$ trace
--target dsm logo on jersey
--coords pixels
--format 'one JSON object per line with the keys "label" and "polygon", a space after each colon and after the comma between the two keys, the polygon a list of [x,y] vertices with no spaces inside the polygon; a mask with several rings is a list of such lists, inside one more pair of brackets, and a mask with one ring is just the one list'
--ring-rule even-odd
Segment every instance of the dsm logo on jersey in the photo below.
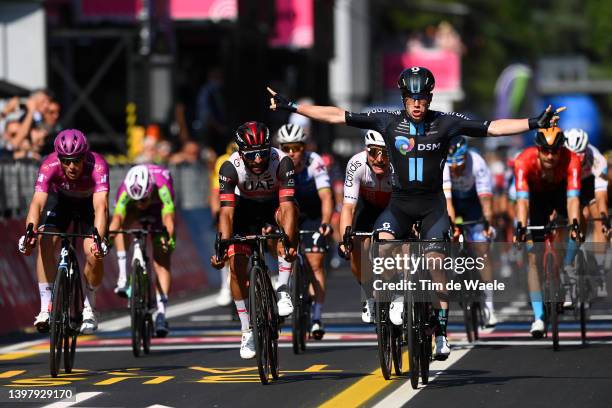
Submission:
{"label": "dsm logo on jersey", "polygon": [[403,155],[405,156],[408,152],[412,151],[415,145],[415,141],[414,138],[407,138],[403,136],[396,136],[394,145],[397,150]]}

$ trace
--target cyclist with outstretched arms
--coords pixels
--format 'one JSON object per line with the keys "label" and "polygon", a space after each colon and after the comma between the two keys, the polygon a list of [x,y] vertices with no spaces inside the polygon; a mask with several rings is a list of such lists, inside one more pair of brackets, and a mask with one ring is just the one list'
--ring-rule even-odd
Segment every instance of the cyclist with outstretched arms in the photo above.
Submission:
{"label": "cyclist with outstretched arms", "polygon": [[322,159],[317,153],[305,150],[307,137],[304,131],[298,124],[285,124],[277,131],[277,140],[283,153],[290,157],[295,167],[295,199],[299,208],[299,217],[298,226],[299,230],[318,231],[313,234],[303,235],[301,243],[305,253],[305,257],[314,275],[313,287],[314,291],[314,301],[312,307],[310,332],[315,340],[321,340],[325,332],[322,320],[322,310],[325,299],[326,290],[324,261],[327,250],[327,237],[332,234],[331,220],[333,208],[333,199],[329,175]]}
{"label": "cyclist with outstretched arms", "polygon": [[[92,238],[83,239],[83,247],[86,260],[84,271],[86,286],[82,325],[80,329],[81,333],[88,334],[96,330],[98,325],[95,310],[95,293],[102,282],[104,271],[102,259],[108,251],[105,241],[98,247],[93,241],[94,226],[102,238],[106,234],[108,218],[109,171],[107,163],[102,156],[89,150],[87,139],[81,131],[74,129],[66,129],[59,133],[54,141],[54,152],[47,156],[40,166],[33,195],[26,220],[26,226],[32,222],[35,230],[54,232],[66,232],[71,224],[74,217],[78,216],[83,233],[92,234]],[[56,255],[60,241],[58,236],[41,236],[38,240],[40,245],[37,258],[36,267],[41,303],[40,313],[36,316],[34,324],[40,333],[49,332],[49,313],[51,309],[52,290],[57,270],[57,260]],[[36,236],[28,240],[24,234],[19,241],[19,251],[29,255],[37,240]]]}
{"label": "cyclist with outstretched arms", "polygon": [[[608,165],[606,159],[595,146],[589,143],[587,132],[581,129],[574,128],[565,131],[565,147],[578,155],[581,161],[582,171],[580,198],[583,220],[593,218],[592,242],[599,244],[594,247],[594,255],[598,269],[598,279],[596,291],[597,297],[607,297],[607,290],[605,276],[605,260],[607,245],[604,245],[612,232],[600,218],[608,218]],[[565,270],[570,280],[575,282],[577,278],[575,269],[571,264],[577,251],[577,247],[574,241],[569,241],[565,259]],[[587,223],[581,223],[585,235]],[[566,306],[571,306],[571,302],[566,302]]]}
{"label": "cyclist with outstretched arms", "polygon": [[[547,225],[552,215],[556,212],[557,216],[571,221],[580,219],[581,164],[578,156],[563,146],[564,142],[563,132],[557,126],[546,129],[539,129],[536,134],[535,141],[536,146],[526,148],[515,160],[514,166],[517,201],[516,206],[516,221],[522,225],[516,231],[516,240],[524,242],[526,238],[525,227],[528,221],[532,225]],[[538,271],[538,266],[535,252],[531,249],[528,254],[528,289],[534,315],[534,321],[531,326],[530,332],[534,338],[541,338],[545,330],[543,298]],[[544,242],[544,234],[537,230],[531,232],[534,242]],[[556,241],[561,243],[566,235],[562,233],[556,235]],[[577,239],[577,231],[572,230],[572,239]]]}
{"label": "cyclist with outstretched arms", "polygon": [[[487,229],[484,222],[480,222],[463,226],[467,243],[470,245],[476,257],[486,257],[489,249],[488,243],[495,238],[495,230],[493,226],[492,185],[491,174],[483,157],[475,151],[468,149],[467,139],[463,136],[456,136],[450,143],[449,152],[443,172],[443,188],[446,199],[447,210],[451,221],[454,225],[457,217],[461,217],[464,223],[468,222],[485,221],[488,225]],[[487,288],[484,292],[485,298],[485,327],[494,327],[497,322],[493,305],[493,290]],[[486,262],[480,272],[483,282],[492,282],[492,271],[490,262]],[[455,229],[454,238],[458,237],[459,231]]]}
{"label": "cyclist with outstretched arms", "polygon": [[[153,263],[156,276],[157,287],[156,291],[157,309],[155,320],[155,329],[157,337],[166,337],[169,330],[165,316],[171,284],[171,254],[175,247],[175,211],[173,181],[169,170],[164,167],[153,164],[141,164],[130,168],[117,192],[114,211],[110,227],[110,231],[129,228],[141,218],[148,218],[151,222],[151,227],[156,230],[160,230],[165,227],[168,235],[168,239],[160,232],[155,233],[153,237]],[[119,274],[115,291],[120,297],[126,297],[129,285],[127,278],[127,250],[129,246],[129,242],[123,234],[117,234],[114,239],[117,255]]]}
{"label": "cyclist with outstretched arms", "polygon": [[[214,169],[210,176],[210,186],[209,205],[212,217],[214,221],[215,227],[218,227],[218,222],[220,210],[219,189],[219,173],[222,165],[228,160],[232,153],[236,152],[238,149],[235,142],[231,141],[226,148],[226,153],[218,157],[215,162]],[[228,306],[233,302],[229,285],[230,281],[229,268],[226,264],[220,271],[220,289],[216,298],[216,301],[219,306]]]}
{"label": "cyclist with outstretched arms", "polygon": [[[411,224],[421,220],[421,237],[426,240],[438,239],[444,240],[450,228],[442,186],[442,173],[450,139],[459,134],[478,137],[510,135],[524,132],[530,129],[550,126],[552,121],[558,120],[550,106],[537,117],[529,119],[500,119],[492,121],[471,120],[459,113],[446,113],[429,110],[435,83],[434,76],[427,68],[411,67],[401,73],[398,82],[405,110],[391,111],[378,110],[366,113],[356,113],[332,106],[298,105],[268,88],[271,95],[271,109],[286,109],[314,119],[333,124],[341,124],[379,131],[385,139],[393,172],[393,191],[389,205],[374,225],[381,239],[402,239],[408,236]],[[448,296],[446,292],[438,292],[438,299],[433,299],[439,322],[436,332],[436,349],[434,355],[437,359],[446,359],[450,353],[446,335],[446,326],[448,314]],[[432,244],[427,246],[428,257],[443,257],[444,245]],[[436,283],[444,283],[443,270],[431,270],[432,280]],[[400,315],[404,304],[398,300],[393,307]]]}
{"label": "cyclist with outstretched arms", "polygon": [[[278,296],[278,314],[284,318],[293,312],[293,305],[287,289],[293,262],[297,254],[297,232],[298,210],[294,200],[295,188],[295,168],[291,159],[279,150],[271,146],[271,139],[269,130],[265,124],[258,122],[247,122],[239,127],[235,133],[235,140],[239,149],[222,165],[219,175],[220,188],[219,193],[221,205],[219,219],[219,229],[222,239],[229,239],[235,234],[245,235],[262,233],[262,230],[269,231],[272,224],[281,226],[289,238],[290,244],[287,259],[280,255],[284,253],[282,242],[277,243],[279,271],[277,292]],[[211,265],[219,270],[229,258],[231,278],[230,287],[241,324],[242,335],[240,351],[241,359],[255,358],[254,340],[249,323],[249,315],[245,305],[248,295],[248,259],[251,249],[246,245],[231,245],[222,259],[218,261],[214,255],[211,258]],[[236,187],[240,193],[239,197],[235,191]]]}
{"label": "cyclist with outstretched arms", "polygon": [[[378,217],[388,205],[392,189],[391,172],[388,154],[384,139],[378,131],[368,130],[365,135],[365,150],[356,154],[347,162],[344,185],[344,195],[340,219],[340,230],[344,232],[349,225],[354,231],[365,232],[371,232]],[[346,259],[350,258],[352,273],[362,288],[366,300],[363,305],[362,312],[362,322],[367,323],[374,323],[375,314],[371,272],[372,268],[370,264],[362,268],[362,250],[367,251],[370,244],[370,238],[361,240],[361,245],[353,245],[352,256],[342,242],[339,243],[338,251],[340,255]],[[356,241],[361,237],[355,237]]]}

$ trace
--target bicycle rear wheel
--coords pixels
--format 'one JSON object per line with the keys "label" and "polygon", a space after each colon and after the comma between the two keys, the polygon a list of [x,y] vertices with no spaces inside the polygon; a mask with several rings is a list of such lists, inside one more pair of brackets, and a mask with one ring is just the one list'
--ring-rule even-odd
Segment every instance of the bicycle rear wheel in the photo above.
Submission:
{"label": "bicycle rear wheel", "polygon": [[142,314],[142,330],[141,334],[143,350],[145,354],[150,354],[151,340],[153,336],[154,328],[151,311],[152,309],[152,293],[151,288],[150,275],[143,274],[143,302],[142,304],[143,308],[141,312]]}
{"label": "bicycle rear wheel", "polygon": [[141,265],[137,260],[132,270],[131,279],[130,311],[131,325],[131,330],[132,350],[135,357],[141,357],[142,333],[143,322],[142,315],[142,294],[143,290],[141,276],[142,278]]}
{"label": "bicycle rear wheel", "polygon": [[66,323],[65,321],[67,312],[67,298],[65,267],[58,268],[53,290],[52,309],[50,317],[50,373],[52,377],[57,377],[59,372],[62,358],[63,345],[66,335],[65,331]]}
{"label": "bicycle rear wheel", "polygon": [[71,373],[74,363],[78,333],[82,324],[83,294],[80,275],[76,259],[72,259],[72,264],[73,272],[70,284],[68,318],[69,323],[64,338],[64,369],[66,373]]}
{"label": "bicycle rear wheel", "polygon": [[383,377],[387,380],[389,380],[391,376],[392,364],[392,332],[393,328],[389,318],[389,301],[378,299],[376,303],[376,319],[378,351],[379,360]]}
{"label": "bicycle rear wheel", "polygon": [[577,300],[579,303],[579,315],[580,325],[581,341],[582,345],[586,345],[587,336],[586,335],[587,329],[586,325],[587,321],[586,308],[586,304],[589,300],[589,293],[588,280],[586,277],[587,267],[586,260],[581,250],[577,252],[575,260],[576,270],[578,278],[577,286]]}
{"label": "bicycle rear wheel", "polygon": [[250,306],[250,315],[255,348],[256,352],[256,358],[260,380],[263,385],[268,384],[270,380],[270,354],[271,350],[268,326],[268,322],[271,317],[269,313],[267,302],[267,291],[263,279],[263,271],[259,266],[254,266],[250,272],[249,302]]}
{"label": "bicycle rear wheel", "polygon": [[422,340],[420,349],[419,362],[422,385],[427,385],[429,378],[429,366],[432,359],[432,335],[428,333],[428,329],[426,323],[430,321],[431,314],[430,303],[423,303],[420,308],[422,325],[421,336]]}

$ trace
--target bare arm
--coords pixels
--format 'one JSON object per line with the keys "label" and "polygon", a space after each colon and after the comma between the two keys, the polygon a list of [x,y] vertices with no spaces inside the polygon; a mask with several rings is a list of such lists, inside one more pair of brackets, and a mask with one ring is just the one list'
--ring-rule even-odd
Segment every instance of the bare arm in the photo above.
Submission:
{"label": "bare arm", "polygon": [[579,221],[580,221],[580,206],[579,197],[572,197],[567,199],[567,209],[569,220],[571,223],[575,219]]}
{"label": "bare arm", "polygon": [[106,235],[108,219],[108,191],[101,191],[93,194],[94,220],[94,225],[97,229],[100,237],[104,237]]}
{"label": "bare arm", "polygon": [[454,224],[456,216],[456,215],[453,204],[452,203],[452,198],[447,198],[446,201],[447,211],[450,219]]}
{"label": "bare arm", "polygon": [[560,107],[553,112],[550,104],[538,117],[527,119],[500,119],[492,121],[489,125],[488,130],[488,136],[499,136],[510,135],[527,132],[527,131],[539,128],[543,128],[552,126],[556,126],[559,119],[559,113],[565,110],[565,107]]}
{"label": "bare arm", "polygon": [[174,218],[175,217],[174,213],[166,213],[162,218],[162,222],[168,233],[169,237],[173,237],[175,233],[175,229]]}
{"label": "bare arm", "polygon": [[481,196],[479,197],[483,213],[485,220],[490,224],[488,225],[492,225],[493,221],[493,213],[492,196]]}
{"label": "bare arm", "polygon": [[[516,205],[516,216],[517,222],[520,222],[524,228],[527,224],[527,221],[529,209],[529,200],[527,199],[518,199]],[[568,204],[569,206],[569,202],[568,200]]]}
{"label": "bare arm", "polygon": [[337,107],[331,106],[303,105],[292,105],[290,109],[278,104],[281,102],[289,104],[283,97],[281,101],[274,97],[277,96],[277,92],[268,87],[267,90],[271,94],[270,103],[270,110],[284,109],[288,109],[315,120],[333,124],[345,124],[345,110]]}
{"label": "bare arm", "polygon": [[321,201],[321,222],[326,224],[330,224],[333,210],[333,199],[331,189],[325,188],[318,191],[318,194]]}
{"label": "bare arm", "polygon": [[40,219],[40,215],[47,201],[48,193],[44,192],[35,192],[32,199],[26,219],[26,228],[29,223],[33,223],[34,229],[37,229]]}
{"label": "bare arm", "polygon": [[224,206],[220,208],[219,219],[219,225],[218,229],[221,234],[222,239],[228,239],[231,237],[233,230],[232,225],[233,227],[233,221],[235,208],[230,206]]}
{"label": "bare arm", "polygon": [[343,234],[347,226],[351,226],[352,224],[356,206],[355,204],[344,203],[342,207],[340,219],[340,233]]}

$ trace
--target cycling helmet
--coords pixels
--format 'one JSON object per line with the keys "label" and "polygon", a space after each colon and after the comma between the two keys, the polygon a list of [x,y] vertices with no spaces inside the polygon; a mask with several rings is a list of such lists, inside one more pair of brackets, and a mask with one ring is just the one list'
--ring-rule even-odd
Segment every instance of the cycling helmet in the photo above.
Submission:
{"label": "cycling helmet", "polygon": [[368,146],[374,145],[375,146],[386,147],[386,145],[383,137],[379,132],[372,130],[368,130],[365,135],[365,145]]}
{"label": "cycling helmet", "polygon": [[568,130],[564,131],[565,139],[565,147],[571,151],[575,153],[581,153],[585,151],[587,147],[588,143],[588,134],[583,129],[573,128]]}
{"label": "cycling helmet", "polygon": [[464,136],[455,136],[450,142],[448,154],[447,159],[447,163],[461,165],[465,161],[465,157],[467,153],[468,149],[468,145],[467,140]]}
{"label": "cycling helmet", "polygon": [[133,200],[137,201],[147,197],[150,195],[153,189],[153,179],[150,174],[146,165],[136,165],[129,170],[125,178],[125,186],[129,197]]}
{"label": "cycling helmet", "polygon": [[564,145],[563,144],[565,139],[564,135],[562,131],[559,127],[552,127],[548,128],[538,129],[534,141],[537,146],[542,147],[549,149],[557,149]]}
{"label": "cycling helmet", "polygon": [[278,130],[277,135],[278,141],[280,144],[291,143],[306,143],[306,136],[301,126],[294,124],[285,124]]}
{"label": "cycling helmet", "polygon": [[245,123],[238,128],[235,133],[235,141],[238,147],[239,151],[246,150],[250,150],[270,148],[271,146],[271,141],[269,129],[266,125],[260,122],[251,121]]}
{"label": "cycling helmet", "polygon": [[60,132],[56,137],[54,141],[54,149],[58,156],[63,157],[76,157],[85,154],[89,149],[87,140],[84,134],[80,131],[76,129],[67,129]]}
{"label": "cycling helmet", "polygon": [[435,80],[431,71],[427,68],[414,66],[406,69],[400,74],[398,81],[398,88],[400,88],[403,94],[411,97],[415,99],[423,99],[430,95],[435,86]]}

